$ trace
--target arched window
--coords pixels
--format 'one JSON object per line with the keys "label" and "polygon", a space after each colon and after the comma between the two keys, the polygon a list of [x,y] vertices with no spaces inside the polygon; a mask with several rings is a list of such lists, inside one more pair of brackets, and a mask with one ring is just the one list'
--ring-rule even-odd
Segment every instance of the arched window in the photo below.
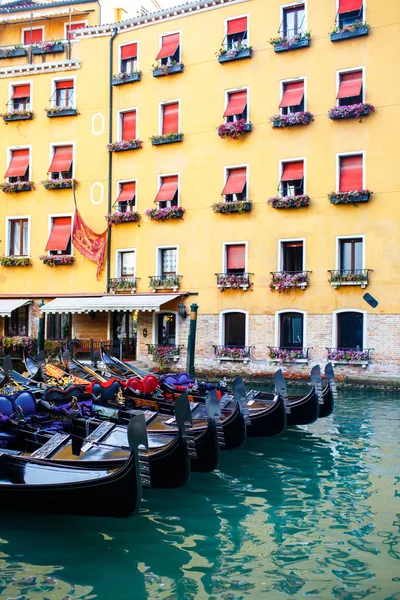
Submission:
{"label": "arched window", "polygon": [[364,328],[364,317],[363,313],[357,312],[346,311],[337,314],[337,349],[352,349],[363,348],[364,338],[363,332]]}
{"label": "arched window", "polygon": [[246,314],[239,312],[228,312],[223,315],[223,322],[224,326],[223,335],[223,345],[235,347],[246,347]]}
{"label": "arched window", "polygon": [[304,316],[302,313],[286,312],[280,314],[280,339],[279,344],[281,348],[302,348],[304,345]]}

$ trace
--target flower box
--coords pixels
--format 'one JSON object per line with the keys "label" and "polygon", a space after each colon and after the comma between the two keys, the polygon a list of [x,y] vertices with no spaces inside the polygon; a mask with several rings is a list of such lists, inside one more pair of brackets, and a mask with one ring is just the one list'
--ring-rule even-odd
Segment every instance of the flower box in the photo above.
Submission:
{"label": "flower box", "polygon": [[61,43],[47,43],[45,42],[37,46],[32,46],[32,55],[42,55],[47,54],[62,53],[65,49],[65,45]]}
{"label": "flower box", "polygon": [[142,141],[138,139],[135,140],[123,141],[114,142],[114,143],[107,144],[107,149],[111,152],[119,152],[142,148]]}
{"label": "flower box", "polygon": [[222,64],[234,61],[246,59],[252,57],[252,47],[245,47],[247,48],[224,50],[218,54],[218,63]]}
{"label": "flower box", "polygon": [[279,272],[271,272],[272,278],[269,286],[272,291],[277,291],[280,293],[288,291],[292,288],[299,288],[305,290],[308,285],[309,281],[309,275],[310,271],[294,272],[283,271]]}
{"label": "flower box", "polygon": [[331,204],[347,204],[352,203],[369,202],[370,196],[373,192],[369,190],[355,190],[357,191],[341,192],[332,192],[328,194],[329,199]]}
{"label": "flower box", "polygon": [[3,114],[2,117],[5,122],[19,121],[24,120],[32,120],[33,118],[33,112],[31,111],[21,111],[15,110],[17,111],[12,111],[8,113]]}
{"label": "flower box", "polygon": [[17,193],[30,191],[35,189],[34,183],[29,181],[23,181],[21,182],[11,183],[5,182],[7,183],[0,184],[1,190],[2,188],[3,193]]}
{"label": "flower box", "polygon": [[367,367],[370,361],[370,351],[373,349],[364,349],[360,350],[354,349],[339,349],[327,348],[328,354],[328,360],[331,361],[333,366],[337,365],[360,366],[363,368]]}
{"label": "flower box", "polygon": [[120,278],[116,278],[110,279],[109,289],[109,293],[114,294],[118,292],[124,293],[129,292],[132,294],[136,293],[137,285],[137,278],[126,278],[122,277]]}
{"label": "flower box", "polygon": [[31,259],[26,257],[20,257],[10,256],[8,257],[4,256],[0,256],[0,265],[4,267],[24,267],[31,266]]}
{"label": "flower box", "polygon": [[11,49],[5,48],[1,48],[0,51],[0,59],[4,59],[20,57],[24,57],[28,55],[28,53],[27,49],[23,48],[15,48]]}
{"label": "flower box", "polygon": [[274,208],[278,209],[297,208],[302,207],[309,206],[310,200],[309,195],[298,195],[296,196],[276,196],[268,199],[268,203]]}
{"label": "flower box", "polygon": [[68,266],[73,265],[74,261],[74,256],[68,255],[61,255],[39,255],[39,259],[43,261],[43,264],[51,267],[58,266]]}
{"label": "flower box", "polygon": [[176,345],[171,345],[151,344],[147,344],[148,352],[151,359],[159,365],[162,370],[168,363],[173,361],[176,362],[180,359],[180,346]]}
{"label": "flower box", "polygon": [[128,73],[122,72],[115,75],[113,75],[112,81],[112,85],[114,86],[118,86],[139,81],[141,80],[141,76],[142,72],[140,71],[134,71],[136,72]]}
{"label": "flower box", "polygon": [[220,214],[237,213],[249,212],[252,208],[252,204],[250,200],[241,201],[223,202],[214,203],[212,206],[213,211]]}
{"label": "flower box", "polygon": [[362,26],[350,26],[342,30],[335,31],[330,34],[330,38],[331,42],[336,42],[352,38],[362,37],[363,36],[368,36],[370,27],[366,24]]}
{"label": "flower box", "polygon": [[60,117],[73,116],[77,116],[78,112],[76,108],[71,108],[53,107],[55,108],[48,109],[47,112],[47,117],[52,118]]}
{"label": "flower box", "polygon": [[310,32],[304,32],[291,37],[280,37],[271,39],[270,42],[273,46],[276,53],[284,52],[299,49],[310,46],[311,37]]}
{"label": "flower box", "polygon": [[246,122],[245,119],[241,119],[231,122],[226,122],[222,124],[218,127],[218,134],[220,138],[225,139],[227,136],[235,140],[239,139],[242,133],[248,132],[252,132],[252,125],[250,122]]}
{"label": "flower box", "polygon": [[366,103],[357,103],[359,104],[354,104],[342,106],[336,106],[329,110],[328,115],[330,119],[335,120],[339,120],[353,118],[358,118],[368,116],[371,112],[375,111],[375,107],[373,105]]}
{"label": "flower box", "polygon": [[106,215],[107,222],[111,225],[118,225],[123,223],[132,222],[136,222],[140,221],[141,217],[139,213],[135,211],[129,212],[123,212],[117,211]]}
{"label": "flower box", "polygon": [[44,187],[48,190],[71,189],[79,184],[76,179],[51,179],[49,180],[45,180],[41,181]]}
{"label": "flower box", "polygon": [[152,136],[150,139],[153,146],[168,144],[176,142],[182,142],[183,140],[183,133],[173,133],[175,132],[167,134],[158,136]]}
{"label": "flower box", "polygon": [[172,292],[177,292],[180,286],[180,280],[182,276],[180,275],[173,276],[149,276],[150,281],[149,286],[154,293],[158,290],[164,290],[166,289],[174,291]]}
{"label": "flower box", "polygon": [[247,291],[251,285],[250,280],[250,273],[235,274],[223,273],[216,273],[217,279],[217,287],[219,291],[223,291],[226,289],[241,289]]}
{"label": "flower box", "polygon": [[161,77],[173,74],[181,73],[184,71],[184,67],[183,63],[174,63],[176,64],[166,65],[162,65],[156,66],[153,70],[153,77]]}
{"label": "flower box", "polygon": [[338,270],[330,270],[330,282],[333,288],[338,289],[342,286],[359,286],[363,289],[365,289],[369,282],[369,273],[373,270],[369,269],[362,269],[358,270],[346,270],[342,271]]}
{"label": "flower box", "polygon": [[273,124],[273,128],[282,128],[294,126],[299,125],[308,125],[313,119],[313,115],[308,111],[299,111],[299,112],[287,114],[288,115],[274,115],[269,119]]}
{"label": "flower box", "polygon": [[221,361],[233,361],[247,363],[251,361],[251,350],[253,346],[244,347],[222,346],[213,345],[214,349],[214,353],[216,360]]}
{"label": "flower box", "polygon": [[309,348],[287,348],[269,347],[269,358],[271,362],[276,363],[288,363],[307,364],[309,359],[308,354]]}
{"label": "flower box", "polygon": [[146,209],[145,213],[151,220],[156,221],[164,221],[174,219],[182,219],[185,212],[185,208],[177,206],[179,207],[158,208],[150,209]]}

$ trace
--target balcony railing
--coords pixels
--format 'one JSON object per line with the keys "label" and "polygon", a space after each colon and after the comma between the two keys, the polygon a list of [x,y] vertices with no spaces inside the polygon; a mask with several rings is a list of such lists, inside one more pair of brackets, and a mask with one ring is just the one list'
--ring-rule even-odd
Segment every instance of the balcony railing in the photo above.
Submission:
{"label": "balcony railing", "polygon": [[243,273],[239,274],[227,273],[216,273],[217,279],[217,286],[220,291],[227,289],[243,289],[244,291],[248,290],[251,285],[250,281],[250,277],[254,273]]}
{"label": "balcony railing", "polygon": [[355,269],[353,270],[329,270],[330,276],[330,282],[333,287],[337,289],[342,286],[360,286],[364,289],[368,285],[369,281],[369,274],[373,269]]}
{"label": "balcony railing", "polygon": [[124,293],[128,292],[132,294],[136,292],[138,278],[134,277],[122,277],[118,278],[111,278],[108,288],[108,293],[117,293],[119,292]]}
{"label": "balcony railing", "polygon": [[268,347],[269,351],[269,357],[272,362],[293,363],[306,363],[309,358],[309,351],[313,348],[309,347],[294,348],[280,347]]}
{"label": "balcony railing", "polygon": [[272,278],[271,277],[270,289],[275,290],[279,292],[285,292],[291,288],[298,287],[304,290],[307,286],[309,282],[309,275],[312,271],[281,271],[279,272],[271,272]]}
{"label": "balcony railing", "polygon": [[251,360],[251,351],[254,346],[242,346],[220,345],[213,345],[215,358],[220,361],[239,361],[247,363]]}
{"label": "balcony railing", "polygon": [[156,290],[165,289],[176,291],[180,288],[180,280],[183,275],[161,275],[159,276],[149,276],[150,281],[149,282],[149,287],[155,292]]}
{"label": "balcony railing", "polygon": [[366,368],[370,361],[370,352],[375,349],[371,348],[358,348],[360,347],[343,349],[337,348],[327,348],[327,358],[332,362],[333,366],[336,364],[347,364],[350,366],[361,366],[364,368]]}

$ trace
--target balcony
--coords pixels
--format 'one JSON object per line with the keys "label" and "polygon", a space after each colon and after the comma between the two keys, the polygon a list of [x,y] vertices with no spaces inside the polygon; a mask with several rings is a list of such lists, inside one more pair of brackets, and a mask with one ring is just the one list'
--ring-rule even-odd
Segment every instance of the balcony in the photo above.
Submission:
{"label": "balcony", "polygon": [[374,348],[361,349],[358,347],[356,348],[339,349],[337,348],[327,348],[327,357],[329,361],[331,361],[333,366],[337,365],[360,366],[363,368],[366,368],[370,362],[370,353]]}
{"label": "balcony", "polygon": [[142,72],[140,71],[135,71],[130,73],[122,72],[113,75],[112,82],[112,86],[119,86],[139,81],[141,80],[141,76]]}
{"label": "balcony", "polygon": [[135,294],[137,287],[137,282],[140,278],[132,277],[122,277],[118,278],[111,278],[107,289],[108,293],[114,294],[117,293],[128,293]]}
{"label": "balcony", "polygon": [[180,287],[180,280],[183,275],[161,275],[159,276],[149,276],[150,281],[149,282],[149,286],[154,293],[158,290],[171,290],[176,293]]}
{"label": "balcony", "polygon": [[165,65],[158,64],[153,67],[153,77],[162,77],[179,73],[182,73],[184,70],[184,66],[182,62],[173,62],[173,63]]}
{"label": "balcony", "polygon": [[246,292],[252,284],[250,282],[250,277],[254,273],[243,273],[239,274],[227,273],[216,273],[217,279],[217,287],[219,291],[223,291],[226,289],[241,289]]}
{"label": "balcony", "polygon": [[54,106],[49,109],[46,109],[47,117],[52,118],[71,116],[76,116],[79,114],[77,108],[67,107]]}
{"label": "balcony", "polygon": [[290,36],[283,36],[271,39],[269,44],[273,45],[274,52],[278,53],[290,51],[303,48],[310,46],[311,35],[310,32],[303,32],[305,33],[300,33]]}
{"label": "balcony", "polygon": [[40,42],[31,46],[32,55],[40,55],[62,53],[65,51],[65,46],[62,42],[57,40],[49,41]]}
{"label": "balcony", "polygon": [[252,47],[245,44],[241,44],[234,48],[229,49],[227,48],[222,48],[216,53],[219,63],[222,64],[235,61],[251,58],[252,56]]}
{"label": "balcony", "polygon": [[292,288],[299,288],[305,290],[308,285],[309,281],[309,275],[311,271],[292,272],[288,271],[281,271],[279,272],[271,272],[272,277],[269,288],[273,291],[277,291],[280,293],[288,291]]}
{"label": "balcony", "polygon": [[249,200],[244,200],[242,201],[220,202],[212,204],[212,208],[215,213],[224,214],[249,212],[252,208],[252,202]]}
{"label": "balcony", "polygon": [[330,38],[331,42],[337,42],[349,39],[358,37],[367,36],[369,33],[370,26],[366,23],[356,20],[352,25],[348,25],[340,29],[336,26],[330,34]]}
{"label": "balcony", "polygon": [[172,133],[161,135],[156,135],[151,137],[150,139],[153,146],[155,146],[173,143],[178,142],[182,142],[183,140],[183,133],[170,132]]}
{"label": "balcony", "polygon": [[160,368],[164,368],[168,363],[173,362],[177,362],[180,358],[180,351],[181,345],[173,345],[151,344],[147,344],[148,353],[153,361],[159,364]]}
{"label": "balcony", "polygon": [[247,363],[251,361],[251,351],[254,346],[241,346],[219,345],[213,345],[215,358],[219,361],[233,361]]}
{"label": "balcony", "polygon": [[372,269],[356,269],[354,270],[327,270],[330,274],[330,278],[329,280],[332,286],[336,289],[340,288],[342,286],[359,286],[364,290],[369,283],[369,273],[373,271]]}
{"label": "balcony", "polygon": [[290,363],[307,364],[309,359],[309,352],[312,348],[305,347],[301,348],[294,348],[272,347],[268,347],[269,351],[269,358],[271,362],[276,363]]}

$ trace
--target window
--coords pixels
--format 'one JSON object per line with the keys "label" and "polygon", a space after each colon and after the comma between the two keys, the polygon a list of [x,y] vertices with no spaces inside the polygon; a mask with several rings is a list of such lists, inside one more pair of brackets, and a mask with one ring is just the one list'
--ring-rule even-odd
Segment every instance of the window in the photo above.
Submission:
{"label": "window", "polygon": [[124,278],[131,278],[135,277],[135,251],[118,251],[119,265],[119,277]]}
{"label": "window", "polygon": [[287,313],[280,313],[280,348],[303,348],[304,342],[304,334],[303,330],[304,318],[303,314],[287,312]]}
{"label": "window", "polygon": [[304,254],[303,241],[286,241],[281,243],[282,271],[289,272],[302,272],[304,269]]}
{"label": "window", "polygon": [[129,182],[118,183],[119,193],[116,201],[114,205],[119,212],[133,212],[136,208],[136,181]]}
{"label": "window", "polygon": [[66,27],[66,39],[69,40],[73,40],[74,38],[74,33],[72,33],[78,29],[84,28],[88,26],[87,22],[81,22],[79,23],[75,23],[67,24]]}
{"label": "window", "polygon": [[363,0],[339,0],[338,17],[338,25],[341,30],[347,25],[351,25],[357,20],[361,20],[365,19],[364,15],[363,4]]}
{"label": "window", "polygon": [[131,43],[121,47],[121,72],[129,74],[134,72],[138,70],[138,43]]}
{"label": "window", "polygon": [[47,339],[67,339],[71,338],[71,314],[48,314],[47,317],[46,331]]}
{"label": "window", "polygon": [[230,312],[223,315],[224,334],[223,339],[223,345],[234,347],[246,347],[246,316],[244,313],[236,312]]}
{"label": "window", "polygon": [[246,167],[242,167],[238,168],[227,168],[227,177],[226,182],[221,195],[225,197],[226,202],[238,201],[242,201],[246,199],[247,193],[247,171]]}
{"label": "window", "polygon": [[287,162],[282,163],[282,173],[280,185],[280,193],[284,196],[293,197],[304,193],[304,160],[299,161]]}
{"label": "window", "polygon": [[159,265],[160,275],[163,277],[169,277],[173,276],[177,274],[177,248],[163,248],[159,250]]}
{"label": "window", "polygon": [[299,4],[289,7],[283,8],[283,20],[281,30],[283,33],[283,37],[293,37],[304,32],[305,18],[305,4]]}
{"label": "window", "polygon": [[246,244],[225,244],[225,257],[226,273],[233,274],[240,274],[245,273],[246,253]]}
{"label": "window", "polygon": [[65,254],[70,255],[72,250],[71,243],[72,219],[69,215],[65,217],[53,217],[51,221],[51,230],[47,244],[45,249],[51,254]]}
{"label": "window", "polygon": [[129,141],[136,140],[137,136],[137,110],[132,110],[134,111],[129,111],[120,113],[121,123],[121,141]]}
{"label": "window", "polygon": [[155,202],[159,203],[159,208],[165,208],[179,205],[179,186],[178,175],[173,175],[169,176],[160,176],[160,185],[159,190],[155,199]]}
{"label": "window", "polygon": [[30,97],[31,95],[30,84],[24,84],[20,85],[12,85],[12,94],[11,99],[9,102],[9,108],[12,110],[30,110],[31,104]]}
{"label": "window", "polygon": [[23,43],[24,45],[28,45],[42,42],[44,39],[44,35],[43,28],[37,28],[33,29],[23,30]]}
{"label": "window", "polygon": [[29,160],[30,158],[29,149],[21,149],[17,150],[11,150],[11,159],[7,170],[5,176],[11,184],[20,181],[29,181]]}
{"label": "window", "polygon": [[162,136],[173,132],[178,133],[179,131],[179,102],[172,102],[174,103],[163,104],[161,108],[162,112],[162,125],[161,130]]}
{"label": "window", "polygon": [[242,119],[248,120],[248,110],[247,106],[248,102],[247,97],[247,90],[240,90],[236,91],[232,91],[227,93],[227,104],[226,109],[223,116],[225,117],[228,122],[236,121]]}
{"label": "window", "polygon": [[73,146],[57,146],[53,148],[53,157],[48,171],[51,179],[71,179],[73,175]]}
{"label": "window", "polygon": [[342,349],[363,349],[363,343],[364,315],[361,313],[348,311],[350,312],[344,312],[337,314],[337,348]]}
{"label": "window", "polygon": [[227,49],[236,49],[242,45],[247,44],[248,40],[247,30],[248,28],[247,21],[247,17],[242,17],[238,18],[227,20],[227,24],[226,45]]}
{"label": "window", "polygon": [[356,71],[350,72],[339,73],[339,88],[337,96],[337,101],[340,106],[355,104],[363,102],[363,73],[361,69]]}
{"label": "window", "polygon": [[28,324],[29,306],[23,306],[11,312],[11,317],[5,317],[5,335],[10,337],[17,336],[28,336]]}
{"label": "window", "polygon": [[64,108],[73,108],[75,104],[74,97],[74,80],[65,80],[61,81],[55,81],[55,91],[52,98],[52,104],[57,107]]}
{"label": "window", "polygon": [[10,219],[8,222],[8,237],[9,241],[8,248],[8,256],[28,256],[28,234],[29,228],[28,219]]}
{"label": "window", "polygon": [[163,345],[176,345],[176,315],[173,313],[162,313],[157,315],[156,316],[156,332],[157,338],[156,343]]}
{"label": "window", "polygon": [[166,65],[170,64],[174,62],[180,62],[180,34],[178,33],[171,34],[162,36],[162,43],[161,48],[159,52],[156,57],[156,60],[160,60],[161,64]]}
{"label": "window", "polygon": [[342,271],[352,271],[361,270],[363,267],[363,242],[362,238],[348,238],[339,240],[339,269]]}
{"label": "window", "polygon": [[361,153],[357,155],[343,156],[339,156],[339,192],[357,191],[363,189],[363,157]]}
{"label": "window", "polygon": [[298,80],[290,82],[284,82],[282,85],[282,98],[279,106],[282,114],[289,114],[304,111],[305,107],[304,80]]}

